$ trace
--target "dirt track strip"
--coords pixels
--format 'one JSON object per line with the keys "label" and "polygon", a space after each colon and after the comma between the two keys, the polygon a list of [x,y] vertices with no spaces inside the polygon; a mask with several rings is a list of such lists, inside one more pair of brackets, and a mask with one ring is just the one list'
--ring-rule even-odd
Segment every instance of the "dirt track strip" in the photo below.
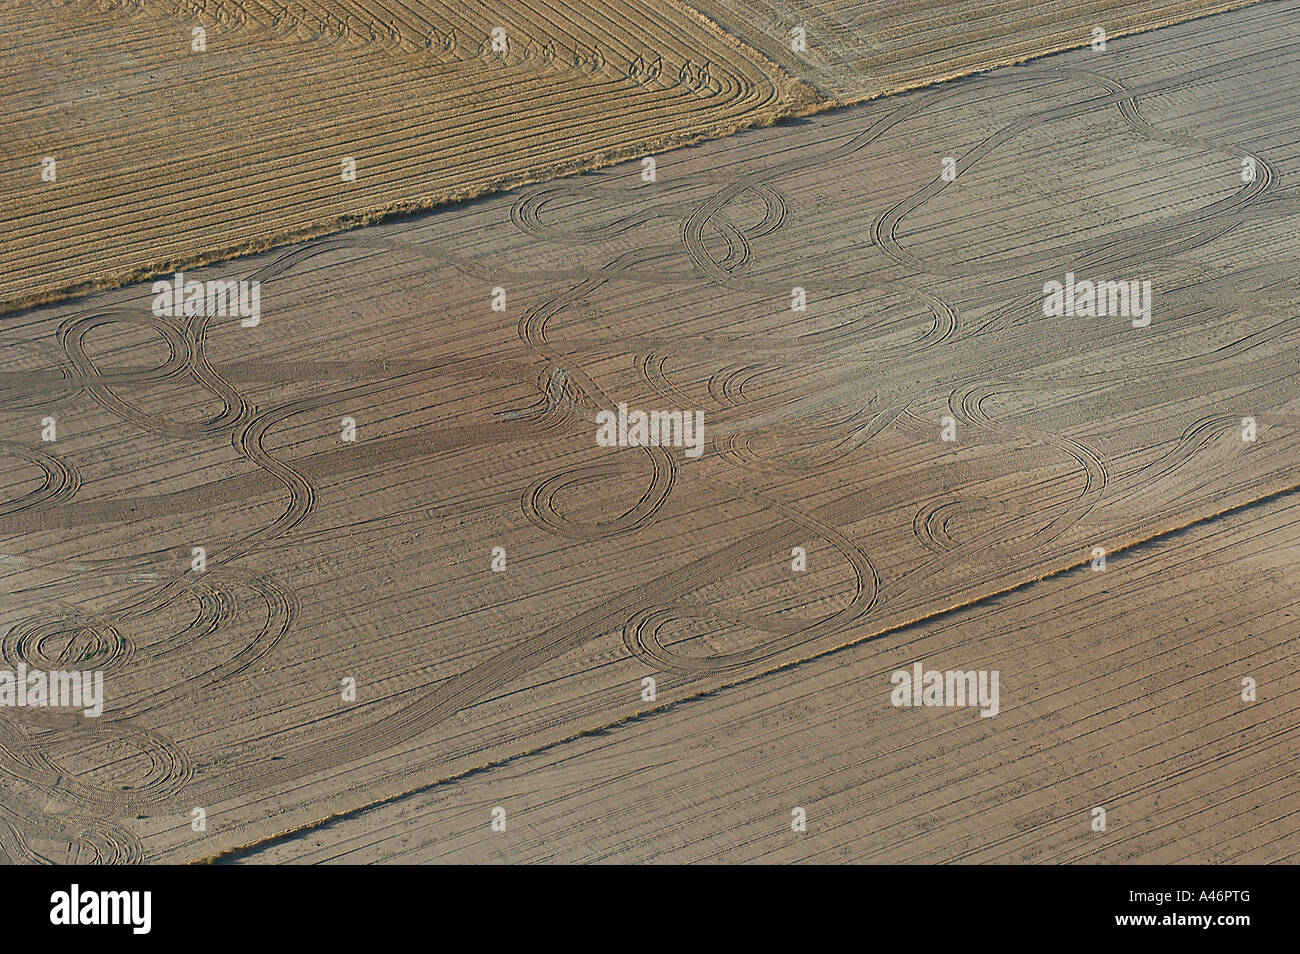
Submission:
{"label": "dirt track strip", "polygon": [[[22,857],[63,830],[22,806],[55,801],[100,857],[197,859],[635,714],[643,675],[656,674],[664,703],[842,646],[1074,567],[1098,544],[1113,551],[1294,486],[1300,442],[1292,407],[1296,369],[1294,242],[1284,217],[1251,218],[1295,164],[1296,99],[1269,99],[1245,128],[1222,111],[1270,70],[1293,71],[1299,37],[1286,9],[1264,7],[1216,20],[1224,67],[1169,76],[1169,53],[1199,42],[1201,23],[1113,46],[1101,97],[1069,70],[1016,70],[662,158],[659,183],[638,185],[636,167],[538,189],[253,260],[239,276],[263,280],[266,315],[256,330],[222,318],[154,319],[146,288],[17,317],[0,354],[6,441],[28,447],[46,411],[57,413],[63,437],[13,466],[14,502],[0,518],[6,660],[68,658],[102,645],[120,662],[105,718],[86,730],[116,756],[56,745],[65,726],[38,713],[8,726],[0,768],[11,780]],[[1162,308],[1142,332],[1122,320],[1000,322],[1002,308],[1101,249],[1107,262],[1158,276]],[[697,462],[664,448],[601,449],[593,445],[594,413],[618,403],[657,406],[704,407],[710,448]],[[1017,225],[1073,200],[1023,188],[1060,177],[1058,141],[1074,142],[1085,127],[1098,158],[1069,170],[1105,196],[1118,176],[1129,204],[1078,217],[1049,246]],[[896,223],[894,241],[951,274],[914,271],[871,243],[871,224],[934,177],[936,156],[976,154],[958,178],[964,215],[945,214],[946,189]],[[1160,92],[1143,105],[1155,130],[1209,125],[1277,170],[1266,189],[1242,192],[1238,165],[1201,156],[1202,137],[1139,139],[1127,103]],[[982,254],[970,227],[1007,266],[992,286],[962,266]],[[1135,232],[1135,221],[1204,221],[1192,235]],[[353,675],[362,691],[355,706],[338,702],[338,679]],[[1233,425],[1249,414],[1260,421],[1260,441],[1241,442]],[[1009,126],[1018,149],[971,151]],[[208,576],[187,572],[195,543],[207,547]],[[791,546],[809,549],[807,574],[788,572]],[[361,422],[357,445],[339,443],[341,417]],[[791,286],[808,288],[809,312],[789,312]],[[188,828],[196,804],[214,820],[204,836]],[[487,307],[495,283],[509,286],[506,313]],[[942,415],[959,422],[954,446],[938,440]],[[511,554],[505,574],[487,569],[494,546]],[[1054,101],[1062,122],[1025,124]]]}

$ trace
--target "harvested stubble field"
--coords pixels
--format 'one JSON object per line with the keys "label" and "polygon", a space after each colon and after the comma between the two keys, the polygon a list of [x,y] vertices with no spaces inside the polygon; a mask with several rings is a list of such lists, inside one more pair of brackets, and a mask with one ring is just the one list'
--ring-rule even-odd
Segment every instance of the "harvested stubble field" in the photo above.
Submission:
{"label": "harvested stubble field", "polygon": [[[15,860],[511,858],[998,860],[1289,860],[1296,847],[1294,616],[1300,336],[1295,177],[1300,170],[1300,3],[1260,5],[729,138],[659,155],[654,182],[633,162],[188,273],[261,282],[261,319],[157,316],[148,283],[11,316],[0,341],[0,424],[9,492],[0,513],[0,658],[46,669],[80,662],[106,673],[103,717],[0,708],[0,850]],[[914,664],[1001,672],[1002,712],[892,707],[888,673]],[[618,406],[704,411],[705,450],[597,445],[597,416]],[[1065,277],[1152,282],[1152,319],[1043,316],[1044,284]],[[808,832],[791,832],[791,806],[808,809]],[[1089,828],[1094,807],[1112,812],[1109,832]],[[1258,681],[1258,702],[1241,700],[1243,677]],[[508,810],[507,832],[489,828],[495,806]]]}
{"label": "harvested stubble field", "polygon": [[[1099,27],[1111,38],[1243,6],[1242,0],[1191,3],[1178,0],[1134,0],[1120,4],[1103,0],[1044,0],[1032,4],[1014,0],[938,3],[916,0],[879,3],[851,0],[691,0],[695,8],[839,104],[851,103],[1083,45]],[[796,28],[803,29],[805,41],[797,51],[792,42]]]}
{"label": "harvested stubble field", "polygon": [[[396,10],[357,0],[313,0],[285,5],[274,0],[34,0],[0,0],[0,33],[10,41],[19,80],[0,94],[2,173],[11,186],[0,200],[0,217],[12,224],[0,273],[0,307],[52,299],[70,290],[109,286],[185,264],[328,232],[387,213],[473,196],[498,187],[637,154],[652,145],[681,142],[762,122],[813,101],[811,91],[676,0],[410,3]],[[46,156],[56,160],[54,184],[33,173]],[[352,159],[355,178],[344,181],[344,159]],[[490,35],[499,28],[502,50],[494,52]]]}
{"label": "harvested stubble field", "polygon": [[[402,5],[352,0],[0,0],[0,35],[7,67],[0,89],[0,219],[7,227],[0,253],[0,312],[342,229],[400,211],[424,208],[629,157],[871,95],[1088,42],[1098,23],[1114,34],[1239,5],[1243,0],[1100,0],[1068,15],[1056,5],[1014,0],[985,11],[986,1],[854,4],[878,25],[871,33],[814,4],[697,6],[674,0],[484,0],[410,0]],[[786,19],[807,20],[808,50],[795,58]],[[856,44],[878,39],[897,66],[862,58]],[[918,47],[898,42],[921,23],[927,40]],[[740,25],[729,33],[707,15]]]}

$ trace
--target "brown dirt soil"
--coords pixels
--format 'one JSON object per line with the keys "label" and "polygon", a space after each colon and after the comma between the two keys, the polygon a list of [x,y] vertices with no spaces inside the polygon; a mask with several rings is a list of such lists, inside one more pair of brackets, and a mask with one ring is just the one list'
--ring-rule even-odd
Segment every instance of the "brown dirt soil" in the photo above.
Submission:
{"label": "brown dirt soil", "polygon": [[[519,842],[496,843],[482,813],[520,795],[516,766],[566,786],[549,764],[556,747],[604,726],[659,718],[704,712],[705,740],[771,715],[773,781],[741,775],[761,800],[711,815],[693,802],[626,841],[626,857],[752,858],[802,804],[814,826],[856,818],[844,856],[922,859],[930,819],[956,837],[952,860],[1289,859],[1296,796],[1285,788],[1295,724],[1293,494],[1300,485],[1300,338],[1296,175],[1300,175],[1300,3],[1260,5],[1078,51],[662,154],[652,182],[635,161],[191,272],[188,279],[259,281],[260,321],[253,327],[221,309],[166,315],[148,282],[10,315],[0,336],[0,662],[103,671],[104,715],[0,706],[0,853],[19,861],[194,861],[281,842],[282,835],[497,764],[471,792],[476,816],[446,851],[537,858],[548,820],[515,824]],[[893,708],[885,674],[919,661],[1000,671],[1002,712]],[[1044,287],[1071,274],[1086,282],[1151,281],[1150,325],[1125,315],[1045,316]],[[704,414],[704,448],[601,445],[597,417],[618,407]],[[629,745],[611,763],[678,792],[718,784],[701,752]],[[864,709],[814,708],[793,673],[820,673],[830,657],[861,677],[830,691]],[[789,759],[788,730],[843,770],[813,779]],[[1114,848],[1092,837],[1085,816],[1097,804],[1117,805]],[[878,798],[891,826],[876,833],[851,803],[860,790]],[[836,850],[826,830],[780,857]],[[1242,705],[1242,677],[1258,678],[1260,702]],[[877,765],[910,799],[870,780]],[[615,855],[610,827],[590,856]],[[711,692],[726,705],[680,704]]]}

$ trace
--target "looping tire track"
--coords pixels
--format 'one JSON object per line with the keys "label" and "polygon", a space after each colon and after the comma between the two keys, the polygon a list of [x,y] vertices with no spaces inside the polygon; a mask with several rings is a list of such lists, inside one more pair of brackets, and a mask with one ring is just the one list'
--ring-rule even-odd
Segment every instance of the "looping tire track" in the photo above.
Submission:
{"label": "looping tire track", "polygon": [[[253,414],[251,409],[237,407],[236,402],[228,401],[218,420],[227,419],[223,427],[213,427],[214,432],[232,428],[232,442],[250,460],[282,481],[289,493],[290,501],[285,514],[270,527],[256,535],[259,546],[296,527],[312,510],[314,489],[306,478],[290,466],[271,457],[262,447],[262,439],[269,427],[295,412],[279,408],[262,415]],[[725,284],[734,283],[739,287],[759,287],[754,283],[743,280],[743,272],[749,269],[752,260],[748,233],[738,228],[722,212],[723,205],[683,230],[684,243],[693,260],[698,252],[706,262],[696,261],[697,266]],[[447,692],[438,692],[432,700],[425,700],[402,713],[397,721],[398,736],[407,738],[427,727],[429,718],[435,720],[453,711],[447,703],[478,698],[494,684],[500,685],[502,676],[509,678],[521,670],[506,667],[504,659],[500,667],[477,673],[476,678],[462,679],[456,676]],[[829,632],[839,627],[829,625],[839,614],[814,622],[799,621],[788,627],[773,624],[769,630],[780,634],[782,638],[775,647],[765,646],[750,652],[758,655],[732,654],[703,662],[702,668],[733,668],[771,655],[786,647],[786,640],[796,640],[788,645],[816,637],[808,630],[827,625]],[[865,555],[845,537],[848,548],[841,551],[855,568],[858,584],[852,609],[860,616],[869,611],[876,601],[878,581]],[[1074,458],[1084,472],[1085,485],[1081,496],[1102,492],[1107,478],[1104,462],[1080,443],[1061,438],[1055,445]],[[541,350],[558,368],[564,357],[550,349],[545,333],[545,322],[550,315],[539,309],[521,327],[525,341]],[[668,668],[690,668],[697,663],[693,658],[675,656],[656,643],[652,633],[648,642],[640,639],[637,643],[644,658],[653,658]],[[535,648],[531,658],[547,658],[544,652],[588,637],[584,630],[566,626],[563,632],[546,634],[550,641]],[[968,422],[979,426],[994,427],[980,406],[984,396],[963,395],[960,404]],[[575,400],[561,409],[559,400],[551,401],[548,388],[546,405],[537,417],[549,419],[580,415]],[[650,452],[656,471],[642,502],[651,496],[662,465],[671,477],[662,495],[666,498],[676,474],[676,465],[665,453],[662,461]],[[578,395],[585,393],[592,401],[608,396],[579,369],[573,372]],[[728,254],[719,260],[705,249],[703,239],[707,227],[727,241]],[[575,298],[580,300],[608,280],[618,277],[618,268],[590,272],[584,281],[592,283]],[[788,507],[764,500],[764,503],[806,529],[817,521]],[[103,403],[106,394],[119,415],[137,410],[122,401],[110,390],[102,390],[97,399]],[[538,491],[534,498],[550,500],[560,485],[554,483],[566,476],[559,473],[538,484],[550,483],[549,489]],[[720,572],[727,565],[715,560],[709,565],[696,567],[700,579],[707,583],[712,572]],[[192,352],[187,359],[190,372],[209,374],[208,383],[214,383],[215,373],[210,366],[199,370]],[[735,408],[744,400],[743,389],[729,390],[725,385],[721,390]],[[946,329],[936,318],[936,329],[941,329],[938,340],[946,340],[956,329],[956,315]],[[592,532],[592,538],[636,528],[618,526],[613,529],[602,528]],[[645,620],[665,610],[640,609],[632,617]],[[156,429],[160,426],[194,427],[147,418],[148,425]],[[635,526],[643,525],[664,502],[661,498]],[[730,614],[734,620],[751,624],[758,621],[746,614]],[[89,377],[108,378],[99,374],[92,364],[89,371],[81,370]],[[839,532],[827,525],[820,525],[820,533],[833,534]],[[785,215],[783,209],[772,228],[778,228]],[[579,470],[565,472],[570,476],[577,474],[579,479],[587,479]],[[235,548],[237,552],[226,555],[230,559],[248,551]],[[746,552],[756,557],[759,548],[755,545]],[[676,612],[686,611],[680,604],[670,608]],[[389,737],[382,740],[388,744],[394,744],[395,738]],[[363,741],[377,737],[371,732]],[[323,758],[311,764],[318,766],[324,762]],[[691,582],[691,577],[680,580],[683,584]],[[102,389],[108,386],[101,383],[94,386]],[[752,192],[761,186],[749,185]],[[867,578],[872,582],[869,588],[864,582]],[[687,222],[696,218],[694,212]],[[581,241],[592,241],[596,239],[585,238]],[[869,600],[864,594],[870,590]],[[535,506],[538,515],[542,509]],[[311,254],[321,254],[318,249]],[[623,277],[630,277],[630,270]]]}
{"label": "looping tire track", "polygon": [[[867,617],[876,606],[880,596],[881,581],[878,572],[866,552],[848,536],[827,522],[772,497],[715,479],[714,483],[738,498],[758,502],[811,535],[826,541],[839,552],[855,574],[853,592],[848,607],[814,621],[793,621],[682,602],[666,606],[643,605],[623,623],[624,644],[633,655],[659,671],[718,672],[737,669],[764,660],[809,641],[839,632]],[[745,650],[708,657],[682,655],[663,645],[658,637],[661,625],[669,619],[694,617],[717,618],[773,634],[777,637]],[[751,543],[730,562],[730,567],[743,566],[747,559],[763,554],[766,547],[775,549],[783,535],[778,526],[753,535]],[[668,591],[686,594],[714,580],[696,575],[680,589]],[[650,593],[665,592],[657,586],[648,588]]]}
{"label": "looping tire track", "polygon": [[30,462],[40,468],[44,477],[42,484],[37,488],[20,497],[0,504],[0,515],[16,514],[29,509],[46,505],[50,506],[65,502],[73,497],[81,485],[81,475],[73,465],[60,456],[46,450],[31,448],[12,441],[0,441],[0,450]]}
{"label": "looping tire track", "polygon": [[[1094,265],[1133,261],[1138,250],[1158,249],[1166,242],[1174,242],[1179,251],[1205,244],[1236,226],[1236,222],[1215,226],[1188,239],[1194,228],[1207,220],[1243,211],[1275,187],[1280,173],[1265,157],[1253,156],[1264,173],[1225,199],[1220,199],[1194,211],[1166,220],[1154,228],[1144,225],[1122,229],[1106,237],[1078,242],[1060,249],[1054,257]],[[1021,67],[1026,74],[1079,76],[1102,87],[1112,95],[1101,100],[1090,100],[1037,113],[1009,125],[985,139],[958,160],[956,178],[1011,139],[1048,121],[1083,115],[1099,105],[1115,104],[1128,124],[1146,138],[1235,156],[1252,155],[1245,151],[1184,134],[1165,133],[1150,124],[1138,113],[1137,98],[1145,90],[1170,88],[1170,83],[1158,83],[1135,89],[1090,71],[1063,68]],[[871,230],[874,243],[898,263],[924,273],[948,275],[988,275],[1019,264],[1034,264],[1042,260],[1042,255],[1033,254],[982,265],[932,267],[902,247],[895,234],[902,219],[952,185],[940,176],[878,217]]]}

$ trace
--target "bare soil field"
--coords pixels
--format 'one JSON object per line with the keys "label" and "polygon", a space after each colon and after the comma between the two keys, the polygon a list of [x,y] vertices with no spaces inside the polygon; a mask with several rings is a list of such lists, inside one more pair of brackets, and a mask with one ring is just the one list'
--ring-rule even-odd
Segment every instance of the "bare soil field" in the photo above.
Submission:
{"label": "bare soil field", "polygon": [[[419,856],[540,857],[550,819],[475,832],[459,813],[518,802],[521,769],[568,787],[563,752],[595,753],[590,771],[655,763],[664,790],[707,790],[717,769],[695,749],[650,753],[628,732],[678,732],[699,711],[702,743],[738,720],[775,732],[771,781],[761,760],[728,784],[762,799],[712,816],[687,799],[672,822],[651,815],[630,857],[923,857],[908,831],[947,830],[950,860],[1218,857],[1289,858],[1296,797],[1280,773],[1294,725],[1293,518],[1289,495],[1300,483],[1297,167],[1300,163],[1300,3],[1264,4],[1021,65],[659,155],[652,180],[637,161],[190,272],[186,279],[259,281],[259,321],[222,314],[165,315],[148,282],[10,316],[0,337],[0,429],[8,487],[0,513],[0,660],[42,669],[78,664],[105,672],[103,716],[0,707],[0,850],[12,860],[193,861],[238,851],[314,849],[324,832],[375,839],[366,857],[396,857],[381,828],[408,800],[354,819],[356,809],[421,790],[450,826],[412,834]],[[927,660],[1002,672],[1001,713],[896,708],[881,674]],[[703,414],[702,446],[604,446],[600,429],[617,408]],[[1077,282],[1150,282],[1146,323],[1134,292],[1134,314],[1044,314],[1048,287]],[[555,856],[615,857],[619,818],[606,811],[608,827],[554,839]],[[1225,818],[1256,798],[1239,845],[1226,849],[1185,801]],[[781,754],[804,739],[844,765],[881,760],[836,780]],[[863,811],[864,784],[897,828],[834,834],[829,821]],[[791,805],[809,808],[808,844],[767,841],[789,831]],[[1116,804],[1112,843],[1093,838],[1087,812]],[[581,734],[636,719],[645,727],[611,730],[612,764]],[[821,690],[865,709],[808,709]],[[1260,702],[1239,702],[1244,676],[1258,678]],[[575,784],[579,807],[601,794]]]}
{"label": "bare soil field", "polygon": [[[1057,5],[1001,2],[973,27],[969,20],[984,3],[859,4],[849,23],[837,7],[811,17],[808,54],[793,61],[785,12],[759,4],[698,9],[675,0],[431,2],[382,5],[365,0],[0,0],[0,30],[7,68],[0,89],[0,217],[7,225],[0,257],[0,312],[347,228],[398,212],[420,209],[749,127],[887,89],[927,82],[1088,41],[1096,23],[1121,33],[1231,6],[1223,0],[1106,0],[1067,14]],[[898,70],[862,57],[849,36],[881,37]],[[922,46],[898,48],[889,38],[920,23],[929,23]],[[1029,22],[1023,40],[1008,46],[1006,25]],[[737,24],[771,24],[726,32],[707,13]],[[876,25],[859,34],[862,16]],[[803,81],[821,82],[821,95]]]}
{"label": "bare soil field", "polygon": [[[647,718],[630,721],[266,844],[237,859],[244,863],[590,863],[594,862],[825,863],[1295,863],[1300,857],[1300,824],[1295,786],[1300,678],[1287,659],[1296,653],[1300,608],[1300,497],[1292,495],[1129,551],[1109,565],[1104,587],[1091,569],[1080,569],[934,620],[690,700]],[[1002,671],[1008,705],[995,720],[937,708],[894,709],[885,692],[892,671],[912,662]],[[1249,675],[1262,689],[1255,704],[1241,701],[1241,680]],[[508,812],[505,832],[488,831],[495,806]],[[790,829],[794,807],[807,812],[807,832]],[[1091,830],[1096,806],[1107,810],[1107,832]]]}

